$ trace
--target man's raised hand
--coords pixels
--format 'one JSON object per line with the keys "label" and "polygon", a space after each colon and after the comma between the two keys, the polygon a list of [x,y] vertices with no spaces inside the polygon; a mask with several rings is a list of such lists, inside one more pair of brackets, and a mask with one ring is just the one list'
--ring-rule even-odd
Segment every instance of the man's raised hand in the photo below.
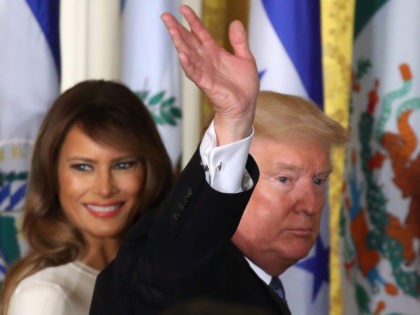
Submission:
{"label": "man's raised hand", "polygon": [[189,31],[170,14],[166,13],[161,16],[177,50],[181,65],[187,77],[197,85],[206,95],[212,103],[215,114],[214,121],[219,145],[238,140],[248,136],[250,132],[255,112],[255,101],[259,88],[258,74],[254,58],[249,49],[247,35],[242,23],[235,21],[231,23],[229,30],[229,37],[233,50],[233,54],[220,47],[190,7],[182,6],[180,10],[190,27]]}

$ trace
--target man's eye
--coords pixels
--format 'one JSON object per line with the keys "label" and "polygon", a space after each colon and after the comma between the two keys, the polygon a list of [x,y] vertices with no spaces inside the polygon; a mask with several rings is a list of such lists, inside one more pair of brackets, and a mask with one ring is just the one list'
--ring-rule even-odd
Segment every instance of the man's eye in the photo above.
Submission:
{"label": "man's eye", "polygon": [[93,168],[89,165],[87,164],[83,164],[82,163],[78,164],[72,164],[71,167],[72,168],[79,171],[89,171]]}
{"label": "man's eye", "polygon": [[320,186],[326,183],[326,180],[324,179],[318,178],[314,178],[313,182],[315,183],[313,184]]}
{"label": "man's eye", "polygon": [[289,180],[287,177],[281,176],[279,178],[278,176],[278,181],[282,183],[287,183]]}

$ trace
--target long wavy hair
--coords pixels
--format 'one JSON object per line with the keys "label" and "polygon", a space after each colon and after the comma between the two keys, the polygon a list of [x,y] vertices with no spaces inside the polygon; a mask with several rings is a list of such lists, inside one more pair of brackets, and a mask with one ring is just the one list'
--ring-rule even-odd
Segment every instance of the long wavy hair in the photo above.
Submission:
{"label": "long wavy hair", "polygon": [[61,208],[58,196],[58,159],[62,145],[70,129],[76,125],[80,126],[88,136],[98,143],[106,144],[118,149],[134,152],[140,160],[144,169],[144,180],[136,214],[129,226],[146,211],[158,207],[171,188],[173,181],[173,173],[170,160],[152,118],[142,101],[129,89],[120,83],[101,80],[89,80],[77,84],[59,96],[50,109],[42,122],[33,150],[25,201],[22,231],[29,244],[29,252],[25,257],[13,264],[7,273],[1,299],[3,306],[0,314],[6,315],[9,300],[18,283],[26,277],[46,267],[61,265],[78,259],[87,246],[80,231],[69,221]]}

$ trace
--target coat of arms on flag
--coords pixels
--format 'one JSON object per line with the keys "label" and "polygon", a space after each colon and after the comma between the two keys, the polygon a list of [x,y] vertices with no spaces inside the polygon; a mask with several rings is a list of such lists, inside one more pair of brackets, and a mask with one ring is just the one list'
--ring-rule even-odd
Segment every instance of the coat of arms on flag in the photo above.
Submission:
{"label": "coat of arms on flag", "polygon": [[[420,195],[416,182],[420,175],[420,155],[414,153],[419,149],[417,137],[413,128],[411,116],[420,106],[420,97],[409,98],[408,94],[412,87],[412,74],[408,64],[402,64],[400,68],[401,84],[388,92],[380,99],[378,91],[381,80],[377,78],[370,82],[370,90],[365,96],[364,110],[360,112],[358,127],[358,144],[352,147],[348,159],[348,171],[342,224],[347,225],[349,229],[343,228],[343,249],[344,267],[347,277],[352,277],[355,283],[356,297],[360,311],[372,313],[378,312],[386,308],[387,298],[381,299],[372,305],[370,296],[376,292],[392,297],[402,293],[418,299],[420,275],[413,264],[419,259],[414,246],[420,237]],[[394,209],[390,200],[398,193],[406,200],[407,210],[404,215],[398,214],[399,209]],[[360,59],[355,77],[362,78],[364,72],[369,71],[369,61]],[[381,184],[381,171],[392,172],[388,183]],[[362,90],[357,80],[353,85],[355,94]],[[390,123],[396,126],[396,130],[390,131],[385,128]],[[366,195],[366,203],[361,202]],[[352,111],[356,110],[353,103]],[[351,236],[345,232],[351,231]],[[393,185],[392,189],[386,185]]]}

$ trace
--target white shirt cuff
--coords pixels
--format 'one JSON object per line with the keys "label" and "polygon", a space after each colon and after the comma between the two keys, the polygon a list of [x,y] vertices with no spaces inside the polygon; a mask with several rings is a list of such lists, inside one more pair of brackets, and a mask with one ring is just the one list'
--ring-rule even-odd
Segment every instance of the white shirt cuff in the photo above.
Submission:
{"label": "white shirt cuff", "polygon": [[247,137],[238,141],[222,146],[216,146],[216,135],[213,120],[204,136],[200,145],[200,153],[207,181],[213,189],[225,193],[237,193],[251,188],[253,185],[252,179],[248,175],[245,168],[249,150],[254,131]]}

